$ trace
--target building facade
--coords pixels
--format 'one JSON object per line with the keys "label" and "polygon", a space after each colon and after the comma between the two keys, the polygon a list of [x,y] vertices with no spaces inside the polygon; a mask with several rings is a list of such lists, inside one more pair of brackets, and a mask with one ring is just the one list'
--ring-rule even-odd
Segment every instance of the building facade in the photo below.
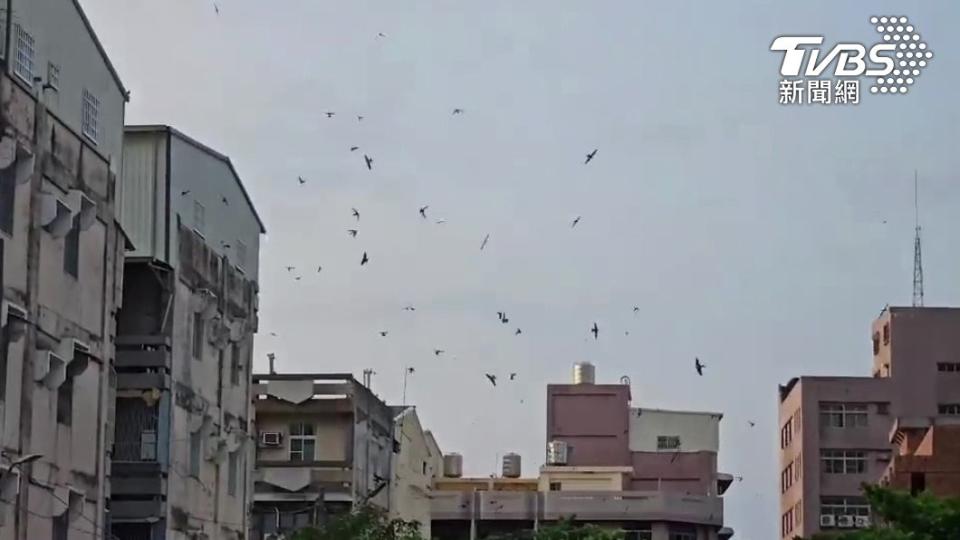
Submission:
{"label": "building facade", "polygon": [[891,488],[916,494],[925,491],[939,497],[960,497],[960,418],[942,417],[940,418],[909,421],[897,421],[891,431],[891,442],[897,446],[890,464],[884,473],[881,483]]}
{"label": "building facade", "polygon": [[124,303],[118,314],[115,407],[115,422],[111,452],[111,532],[117,540],[239,539],[247,537],[251,491],[250,474],[253,452],[250,395],[253,337],[257,329],[259,236],[266,232],[229,158],[168,126],[127,127],[124,145],[124,181],[122,222],[135,248],[128,253],[124,269]]}
{"label": "building facade", "polygon": [[392,485],[390,490],[389,513],[390,517],[419,523],[422,536],[427,539],[431,538],[431,529],[430,502],[434,481],[442,476],[443,458],[437,442],[430,431],[423,429],[416,408],[411,406],[390,407],[394,413],[393,423],[395,447],[392,455],[391,470]]}
{"label": "building facade", "polygon": [[125,236],[117,221],[120,207],[121,142],[127,93],[78,3],[61,0],[5,0],[0,25],[0,201],[0,328],[0,447],[0,539],[67,538],[83,540],[103,538],[107,514],[106,449],[110,418],[110,378],[114,357],[114,314],[119,304]]}
{"label": "building facade", "polygon": [[[432,519],[435,539],[483,538],[488,535],[535,529],[544,524],[570,518],[626,531],[629,540],[714,540],[731,537],[734,531],[724,526],[722,496],[733,478],[717,472],[720,413],[703,413],[631,407],[629,381],[618,384],[595,384],[592,377],[593,368],[577,367],[574,384],[552,384],[547,386],[547,459],[537,478],[458,479],[460,466],[447,467],[444,478],[434,483]],[[505,461],[504,476],[519,473],[519,467]]]}
{"label": "building facade", "polygon": [[779,420],[780,462],[780,534],[782,538],[805,537],[822,530],[849,529],[868,526],[871,522],[870,510],[861,490],[862,483],[877,483],[891,464],[896,447],[891,442],[891,430],[895,424],[906,425],[929,422],[933,419],[960,415],[960,309],[890,307],[872,325],[873,368],[871,377],[798,377],[780,388]]}
{"label": "building facade", "polygon": [[324,521],[326,515],[348,511],[356,504],[368,503],[389,510],[394,484],[391,468],[395,453],[401,452],[402,443],[395,438],[394,417],[397,412],[348,374],[273,374],[254,375],[252,392],[257,438],[254,480],[253,539],[258,540]]}

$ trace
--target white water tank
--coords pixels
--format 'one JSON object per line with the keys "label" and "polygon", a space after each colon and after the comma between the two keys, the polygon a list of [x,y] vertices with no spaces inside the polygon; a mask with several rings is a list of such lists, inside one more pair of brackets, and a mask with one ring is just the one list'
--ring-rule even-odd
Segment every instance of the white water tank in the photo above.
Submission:
{"label": "white water tank", "polygon": [[462,455],[455,453],[452,453],[443,455],[443,473],[444,477],[453,478],[459,478],[462,476],[463,464],[463,460]]}
{"label": "white water tank", "polygon": [[595,384],[595,366],[589,362],[579,362],[574,365],[573,374],[573,382],[578,385],[583,384]]}
{"label": "white water tank", "polygon": [[565,441],[555,440],[549,442],[547,446],[547,464],[565,466],[568,462],[569,446]]}
{"label": "white water tank", "polygon": [[506,478],[519,478],[521,475],[521,455],[514,453],[508,453],[503,456],[502,463],[502,476]]}

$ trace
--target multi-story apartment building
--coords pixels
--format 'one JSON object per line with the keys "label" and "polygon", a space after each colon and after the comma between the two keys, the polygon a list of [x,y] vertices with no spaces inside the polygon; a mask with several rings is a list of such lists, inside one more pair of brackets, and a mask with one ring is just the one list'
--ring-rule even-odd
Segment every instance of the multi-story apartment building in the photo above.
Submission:
{"label": "multi-story apartment building", "polygon": [[428,539],[432,538],[430,513],[432,492],[434,481],[442,476],[443,458],[439,447],[432,433],[428,430],[424,430],[415,406],[392,406],[395,445],[391,465],[391,484],[388,516],[394,518],[419,522],[422,536]]}
{"label": "multi-story apartment building", "polygon": [[[395,437],[394,418],[398,413],[348,374],[271,374],[254,375],[252,392],[257,437],[256,468],[254,475],[253,540],[323,522],[327,514],[349,511],[356,503],[368,503],[387,510],[396,490],[407,494],[408,487],[400,484],[391,469],[395,456],[405,445]],[[405,480],[420,483],[415,477],[406,474]],[[413,435],[413,430],[408,426],[407,433]]]}
{"label": "multi-story apartment building", "polygon": [[250,391],[253,337],[257,329],[259,239],[265,229],[229,158],[168,126],[127,127],[124,145],[124,181],[122,222],[135,248],[128,253],[124,270],[123,306],[118,315],[115,412],[110,485],[111,534],[118,540],[238,539],[248,534],[249,476],[252,454]]}
{"label": "multi-story apartment building", "polygon": [[[626,530],[631,540],[714,540],[731,537],[734,532],[723,524],[723,494],[734,478],[717,472],[720,414],[631,407],[629,380],[616,384],[594,384],[593,366],[583,362],[575,368],[574,384],[552,384],[547,386],[547,459],[537,478],[458,479],[459,467],[447,468],[444,479],[435,483],[432,515],[435,538],[481,537],[494,533],[533,528],[568,517]],[[510,465],[515,456],[505,457],[504,476],[519,475],[519,466]]]}
{"label": "multi-story apartment building", "polygon": [[940,417],[932,419],[897,421],[891,431],[891,442],[897,446],[890,464],[884,473],[881,483],[891,488],[910,492],[914,494],[925,491],[940,497],[960,497],[960,417]]}
{"label": "multi-story apartment building", "polygon": [[890,307],[872,325],[873,377],[798,377],[780,387],[780,534],[782,538],[805,537],[822,530],[864,527],[870,525],[870,509],[861,492],[861,483],[874,483],[881,479],[891,462],[894,446],[891,442],[891,430],[897,421],[903,426],[960,413],[960,309]]}
{"label": "multi-story apartment building", "polygon": [[22,540],[38,538],[100,539],[104,537],[107,486],[104,480],[108,466],[104,452],[110,412],[109,400],[110,374],[114,356],[114,314],[119,303],[125,238],[116,218],[120,204],[121,141],[127,93],[78,3],[70,0],[4,0],[0,6],[0,290],[0,328],[0,538]]}

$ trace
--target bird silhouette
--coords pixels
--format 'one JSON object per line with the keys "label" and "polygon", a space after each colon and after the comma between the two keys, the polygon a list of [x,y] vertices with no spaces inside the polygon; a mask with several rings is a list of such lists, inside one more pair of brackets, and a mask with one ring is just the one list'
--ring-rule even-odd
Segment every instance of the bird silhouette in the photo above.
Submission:
{"label": "bird silhouette", "polygon": [[497,378],[496,375],[491,374],[487,373],[486,375],[485,373],[486,378],[490,381],[493,386],[496,387],[497,383],[496,382]]}
{"label": "bird silhouette", "polygon": [[435,221],[436,224],[443,224],[447,223],[447,220],[443,218],[442,218]]}
{"label": "bird silhouette", "polygon": [[227,198],[224,196],[222,196],[221,199],[222,203],[227,206],[229,206],[229,202]]}
{"label": "bird silhouette", "polygon": [[517,373],[514,372],[509,374],[509,380],[511,380],[511,381],[516,379]]}
{"label": "bird silhouette", "polygon": [[408,367],[407,370],[408,373],[411,374],[415,373],[415,368],[413,367]]}
{"label": "bird silhouette", "polygon": [[219,15],[220,13],[220,9],[219,5],[215,2],[214,1],[213,5],[216,14]]}
{"label": "bird silhouette", "polygon": [[302,185],[306,183],[306,181],[302,176],[298,176],[298,181],[300,185]]}
{"label": "bird silhouette", "polygon": [[488,242],[489,238],[490,235],[488,233],[484,238],[481,244],[480,249],[481,251],[484,250],[484,249]]}
{"label": "bird silhouette", "polygon": [[351,208],[353,217],[355,217],[358,222],[360,218],[360,215],[357,209],[355,208]]}
{"label": "bird silhouette", "polygon": [[230,249],[231,247],[232,246],[228,243],[223,241],[221,241],[221,246],[225,249]]}
{"label": "bird silhouette", "polygon": [[639,312],[640,310],[641,309],[637,306],[634,306],[633,309],[633,311],[635,314]]}
{"label": "bird silhouette", "polygon": [[351,152],[353,152],[359,149],[359,147],[357,146],[351,146],[350,149]]}
{"label": "bird silhouette", "polygon": [[358,122],[363,121],[364,117],[365,116],[359,115],[357,117]]}
{"label": "bird silhouette", "polygon": [[703,368],[707,366],[706,365],[701,363],[699,359],[700,358],[695,358],[695,368],[699,376],[703,376]]}
{"label": "bird silhouette", "polygon": [[181,196],[185,196],[191,193],[191,190],[182,190],[180,194]]}
{"label": "bird silhouette", "polygon": [[743,477],[741,476],[735,476],[735,478],[738,482],[742,482],[743,481]]}
{"label": "bird silhouette", "polygon": [[368,263],[369,259],[367,253],[368,252],[363,252],[363,254],[360,265],[362,266]]}
{"label": "bird silhouette", "polygon": [[598,333],[599,331],[598,326],[596,322],[594,322],[592,327],[590,331],[592,332],[595,338],[595,340],[598,339]]}
{"label": "bird silhouette", "polygon": [[419,212],[423,219],[426,219],[426,211],[429,207],[429,205],[427,205],[419,208]]}
{"label": "bird silhouette", "polygon": [[359,232],[355,229],[348,229],[348,234],[352,237],[356,237],[358,233]]}
{"label": "bird silhouette", "polygon": [[317,272],[320,273],[322,270],[322,266],[318,266],[317,268]]}
{"label": "bird silhouette", "polygon": [[290,272],[295,269],[295,266],[286,266],[286,270],[289,272]]}
{"label": "bird silhouette", "polygon": [[588,164],[594,158],[597,153],[598,149],[594,149],[594,150],[586,155],[586,159],[584,163],[584,164]]}
{"label": "bird silhouette", "polygon": [[328,118],[332,118],[337,113],[333,112],[327,112],[325,113],[327,117]]}
{"label": "bird silhouette", "polygon": [[503,325],[504,324],[508,324],[509,322],[509,318],[506,317],[506,314],[501,321]]}
{"label": "bird silhouette", "polygon": [[753,421],[748,421],[749,426],[751,427],[755,427],[755,422]]}
{"label": "bird silhouette", "polygon": [[416,309],[414,306],[410,305],[403,307],[402,309],[405,311],[415,311]]}
{"label": "bird silhouette", "polygon": [[444,350],[440,349],[434,349],[434,352],[435,356],[439,356],[445,352]]}
{"label": "bird silhouette", "polygon": [[453,115],[463,114],[464,110],[460,108],[454,108],[452,112]]}
{"label": "bird silhouette", "polygon": [[517,328],[515,332],[515,335],[521,335],[522,332],[520,328]]}
{"label": "bird silhouette", "polygon": [[378,37],[383,38],[387,37],[385,33],[381,32],[379,34],[378,32]]}
{"label": "bird silhouette", "polygon": [[388,335],[388,331],[380,331],[379,333],[382,337],[386,337]]}
{"label": "bird silhouette", "polygon": [[505,313],[500,311],[497,312],[498,318],[498,320],[502,321],[504,319],[505,315]]}
{"label": "bird silhouette", "polygon": [[581,216],[577,216],[572,222],[571,224],[571,228],[574,228],[578,224],[581,219]]}
{"label": "bird silhouette", "polygon": [[295,281],[299,281],[303,278],[301,276],[297,276],[293,279],[295,279]]}
{"label": "bird silhouette", "polygon": [[364,154],[364,157],[368,170],[372,170],[372,168],[373,158],[369,157],[368,155]]}
{"label": "bird silhouette", "polygon": [[278,334],[275,332],[271,332],[268,334],[272,337],[277,337]]}

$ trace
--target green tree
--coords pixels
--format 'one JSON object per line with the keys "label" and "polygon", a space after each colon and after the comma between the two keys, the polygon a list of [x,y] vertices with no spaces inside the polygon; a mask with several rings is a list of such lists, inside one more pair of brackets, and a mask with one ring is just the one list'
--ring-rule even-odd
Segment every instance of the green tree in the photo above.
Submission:
{"label": "green tree", "polygon": [[364,506],[345,514],[332,516],[323,527],[315,528],[311,527],[299,530],[291,536],[291,540],[424,540],[420,533],[420,523],[395,519],[389,519],[384,511],[371,506]]}
{"label": "green tree", "polygon": [[569,519],[556,524],[543,526],[539,528],[537,532],[526,532],[494,537],[488,540],[622,540],[625,534],[619,530],[604,528],[590,524],[580,525],[575,523],[573,519]]}
{"label": "green tree", "polygon": [[814,540],[819,540],[827,538],[841,540],[953,540],[960,539],[960,499],[941,498],[925,493],[915,496],[906,493],[875,486],[865,486],[864,490],[873,510],[875,524],[870,528],[838,535],[832,534],[815,535]]}

